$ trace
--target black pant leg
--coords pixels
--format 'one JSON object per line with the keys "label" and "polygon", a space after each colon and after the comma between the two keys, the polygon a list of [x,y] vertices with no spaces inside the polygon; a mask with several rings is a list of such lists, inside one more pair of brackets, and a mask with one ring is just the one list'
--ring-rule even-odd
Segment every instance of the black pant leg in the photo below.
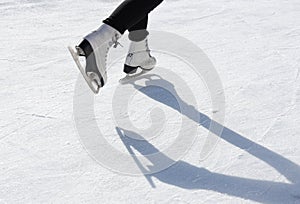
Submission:
{"label": "black pant leg", "polygon": [[131,27],[129,28],[128,29],[129,32],[140,30],[145,30],[147,29],[148,21],[148,15],[145,17],[140,21]]}
{"label": "black pant leg", "polygon": [[103,22],[111,26],[117,30],[122,34],[128,29],[129,29],[140,23],[145,23],[145,21],[141,21],[145,18],[146,18],[149,13],[160,4],[163,0],[126,0],[120,5],[119,5],[115,11],[106,19]]}

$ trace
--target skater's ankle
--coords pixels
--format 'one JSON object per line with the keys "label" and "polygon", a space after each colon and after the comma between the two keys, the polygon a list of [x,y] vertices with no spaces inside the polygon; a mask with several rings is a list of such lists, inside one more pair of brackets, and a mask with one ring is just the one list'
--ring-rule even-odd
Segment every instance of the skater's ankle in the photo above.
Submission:
{"label": "skater's ankle", "polygon": [[133,41],[134,42],[139,42],[145,40],[149,34],[149,32],[145,29],[141,29],[143,30],[137,30],[129,32],[129,37],[128,35],[129,40]]}

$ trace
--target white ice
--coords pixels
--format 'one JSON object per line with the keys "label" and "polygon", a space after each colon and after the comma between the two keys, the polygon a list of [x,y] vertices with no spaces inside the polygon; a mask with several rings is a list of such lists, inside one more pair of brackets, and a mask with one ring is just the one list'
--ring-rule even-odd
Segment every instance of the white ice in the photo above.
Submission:
{"label": "white ice", "polygon": [[[76,82],[82,79],[66,47],[79,43],[82,37],[98,27],[103,19],[119,4],[121,0],[88,0],[84,1],[66,0],[41,1],[37,0],[0,0],[0,99],[0,203],[196,203],[300,203],[300,81],[299,77],[300,63],[300,0],[264,0],[256,1],[238,0],[201,1],[197,0],[184,1],[174,0],[166,1],[151,13],[149,30],[168,31],[188,39],[201,48],[213,63],[222,81],[226,102],[226,116],[222,137],[211,155],[203,161],[199,161],[200,149],[209,130],[199,124],[198,134],[192,147],[184,157],[173,166],[166,170],[149,176],[130,176],[114,172],[98,164],[86,151],[77,132],[74,120],[73,99]],[[155,100],[144,94],[136,93],[132,98],[129,110],[130,118],[137,127],[146,128],[151,124],[149,113],[153,108],[158,107],[166,112],[166,128],[162,137],[151,139],[150,143],[156,147],[163,148],[171,144],[180,128],[181,116],[174,108]],[[122,60],[114,64],[108,73],[109,82],[95,99],[95,118],[85,118],[89,120],[96,120],[109,143],[124,154],[129,154],[116,132],[112,111],[113,90],[119,86],[118,80],[122,75]],[[196,111],[211,117],[211,102],[203,85],[189,81],[199,105]],[[159,65],[171,70],[185,78],[184,65],[170,57],[157,53]],[[126,55],[126,49],[119,47],[116,52]],[[161,90],[153,88],[152,95]],[[155,165],[153,161],[149,161],[149,165]],[[150,179],[154,185],[150,185]]]}

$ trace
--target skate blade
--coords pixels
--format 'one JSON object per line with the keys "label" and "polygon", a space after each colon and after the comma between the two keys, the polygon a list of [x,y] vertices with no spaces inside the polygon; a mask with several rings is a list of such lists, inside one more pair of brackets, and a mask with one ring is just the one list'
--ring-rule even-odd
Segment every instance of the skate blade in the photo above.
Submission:
{"label": "skate blade", "polygon": [[126,84],[131,82],[135,80],[133,79],[137,79],[136,78],[145,74],[152,70],[153,68],[151,69],[141,69],[143,70],[139,73],[132,75],[128,75],[121,79],[119,81],[120,84]]}
{"label": "skate blade", "polygon": [[79,56],[78,55],[73,49],[70,45],[68,48],[68,49],[72,56],[74,61],[75,61],[76,64],[81,73],[91,90],[96,94],[98,94],[101,87],[100,87],[96,81],[89,78],[86,74],[84,69],[79,60]]}

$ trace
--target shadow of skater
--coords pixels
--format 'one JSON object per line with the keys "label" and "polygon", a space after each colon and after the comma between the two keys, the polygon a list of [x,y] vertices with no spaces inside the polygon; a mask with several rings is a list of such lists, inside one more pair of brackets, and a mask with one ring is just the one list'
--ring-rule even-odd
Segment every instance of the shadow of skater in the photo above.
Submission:
{"label": "shadow of skater", "polygon": [[[280,183],[276,182],[259,180],[243,178],[215,173],[209,171],[204,168],[200,168],[187,163],[183,161],[178,161],[177,163],[167,169],[157,173],[145,176],[153,188],[155,186],[151,178],[154,177],[165,183],[186,189],[200,189],[214,191],[220,193],[264,203],[293,203],[300,202],[299,197],[293,193],[296,187],[294,184]],[[137,150],[137,151],[150,161],[152,165],[147,167],[149,170],[154,169],[157,164],[157,160],[150,156],[153,154],[159,153],[161,157],[167,157],[158,160],[172,160],[163,154],[156,148],[146,140],[136,140],[126,136],[126,135],[135,136],[135,138],[143,138],[140,136],[133,132],[117,127],[116,130],[125,146],[139,167],[145,172],[146,167],[141,164],[134,153],[133,149]]]}
{"label": "shadow of skater", "polygon": [[[192,120],[213,133],[217,134],[220,127],[222,127],[223,131],[220,137],[229,143],[243,150],[270,165],[289,180],[292,184],[279,183],[275,182],[248,179],[212,173],[202,168],[196,167],[182,161],[162,172],[152,175],[164,182],[180,187],[190,189],[207,189],[243,198],[265,203],[286,203],[293,200],[300,202],[300,167],[296,164],[280,155],[250,140],[228,128],[224,127],[220,124],[212,120],[207,116],[196,110],[195,107],[189,105],[178,96],[175,96],[182,107],[190,110],[199,114],[197,118],[187,115],[185,116]],[[162,88],[154,87],[143,87],[135,84],[133,80],[131,84],[142,93],[153,99],[166,105],[180,112],[179,106],[167,96],[170,93]],[[127,148],[133,147],[146,157],[149,152],[159,152],[155,147],[146,141],[138,142],[122,135],[126,135],[126,130],[122,130],[123,134],[117,129],[120,136]],[[161,80],[159,84],[164,84],[174,88],[174,85],[158,76],[153,74],[143,76],[152,80],[152,85],[154,80]],[[154,167],[156,161],[151,161]],[[176,93],[175,88],[171,94]],[[210,127],[217,127],[216,129]],[[130,133],[131,135],[136,133]],[[166,157],[166,155],[161,155]]]}

